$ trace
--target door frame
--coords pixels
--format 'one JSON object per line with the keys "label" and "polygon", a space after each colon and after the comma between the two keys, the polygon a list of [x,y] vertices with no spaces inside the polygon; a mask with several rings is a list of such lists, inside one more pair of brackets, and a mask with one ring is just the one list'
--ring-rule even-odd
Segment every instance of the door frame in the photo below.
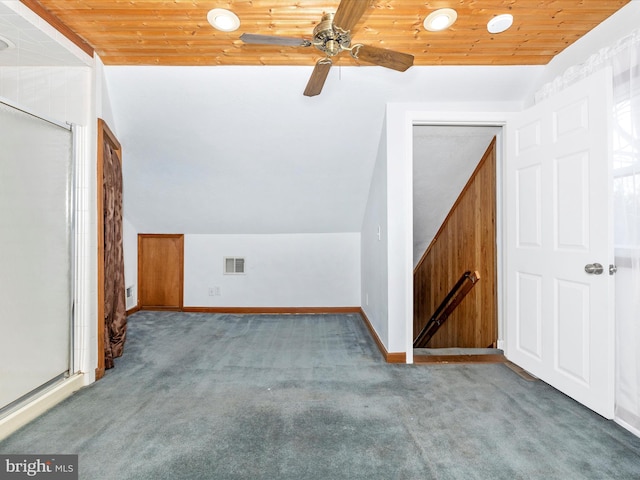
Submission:
{"label": "door frame", "polygon": [[505,154],[504,129],[511,114],[504,111],[446,111],[447,105],[441,105],[443,110],[434,110],[434,104],[390,103],[387,107],[387,165],[394,165],[394,169],[387,169],[388,262],[388,284],[393,283],[394,289],[389,288],[388,308],[389,342],[387,348],[392,352],[397,344],[405,353],[405,363],[413,364],[413,154],[413,127],[418,125],[447,126],[491,126],[502,127],[496,138],[496,205],[497,281],[498,347],[504,349],[505,330],[506,326],[504,321],[505,301],[503,278],[505,269],[504,249],[505,239],[503,198],[504,182],[504,162]]}
{"label": "door frame", "polygon": [[[495,126],[500,129],[492,136],[490,142],[482,151],[478,160],[474,159],[473,169],[471,171],[461,190],[456,195],[453,203],[441,224],[428,245],[427,248],[414,268],[413,280],[415,283],[415,276],[427,254],[433,245],[435,245],[438,239],[444,231],[452,216],[457,214],[455,211],[465,195],[474,182],[475,177],[482,169],[491,148],[493,151],[494,161],[493,182],[495,187],[493,192],[494,196],[494,219],[496,227],[493,233],[494,260],[493,264],[495,277],[489,281],[495,291],[493,295],[495,302],[495,318],[491,328],[495,328],[495,339],[493,343],[495,348],[499,336],[498,327],[498,270],[499,262],[497,256],[500,250],[501,244],[498,242],[499,234],[497,226],[498,222],[497,218],[499,205],[498,196],[499,187],[498,182],[499,178],[498,173],[500,166],[498,163],[499,156],[500,142],[503,137],[503,131],[502,127]],[[446,125],[454,128],[458,127],[465,128],[463,127],[480,128],[489,126],[487,125],[479,125]],[[418,126],[422,127],[441,126],[421,123],[418,125],[414,124],[414,127]],[[413,338],[415,339],[419,332],[415,330],[415,316],[414,319],[414,325]],[[460,272],[455,273],[449,279],[455,280]],[[413,185],[415,189],[415,178]],[[415,237],[413,240],[415,245]]]}
{"label": "door frame", "polygon": [[[471,120],[459,119],[461,120],[437,121],[414,120],[411,126],[448,126],[471,127],[496,127],[500,129],[495,136],[495,153],[496,157],[495,164],[495,183],[496,187],[495,198],[495,214],[496,228],[495,232],[496,260],[496,296],[497,348],[504,349],[506,337],[506,326],[503,321],[506,308],[506,298],[503,280],[505,269],[505,257],[504,248],[506,237],[506,231],[503,227],[504,223],[503,192],[504,162],[506,149],[505,136],[506,121],[489,120],[480,122]],[[409,353],[409,348],[413,349],[413,341],[415,333],[413,329],[413,269],[412,267],[411,282],[411,296],[412,300],[411,307],[410,339],[411,343],[407,347],[407,357]],[[411,162],[411,171],[413,171],[413,139],[412,137],[411,151],[412,155]],[[413,251],[413,224],[412,222],[411,239],[411,251]],[[413,218],[414,211],[413,200],[411,200],[411,217]]]}
{"label": "door frame", "polygon": [[95,372],[95,379],[98,380],[104,376],[105,372],[104,347],[104,285],[105,281],[104,266],[105,259],[104,254],[104,206],[103,202],[104,188],[104,146],[108,141],[112,146],[115,154],[122,166],[122,150],[121,145],[114,134],[103,119],[98,118],[97,131],[97,170],[96,174],[97,210],[97,300],[97,366]]}

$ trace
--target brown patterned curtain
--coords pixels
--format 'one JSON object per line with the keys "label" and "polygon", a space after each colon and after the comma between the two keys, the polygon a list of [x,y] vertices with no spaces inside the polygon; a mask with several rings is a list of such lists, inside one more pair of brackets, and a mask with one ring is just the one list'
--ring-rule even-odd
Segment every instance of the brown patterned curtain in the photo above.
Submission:
{"label": "brown patterned curtain", "polygon": [[104,323],[105,333],[104,338],[105,368],[109,369],[114,366],[114,359],[122,355],[125,341],[127,324],[126,315],[123,249],[122,185],[122,175],[121,162],[113,148],[109,142],[104,142],[103,180],[104,188],[104,280]]}

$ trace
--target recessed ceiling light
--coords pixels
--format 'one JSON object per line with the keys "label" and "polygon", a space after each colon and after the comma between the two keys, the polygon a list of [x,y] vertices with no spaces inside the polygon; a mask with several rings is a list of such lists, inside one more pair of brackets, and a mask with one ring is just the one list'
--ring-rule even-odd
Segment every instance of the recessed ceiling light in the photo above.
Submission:
{"label": "recessed ceiling light", "polygon": [[207,17],[208,22],[215,28],[220,31],[229,32],[237,30],[240,25],[240,21],[237,15],[229,10],[217,8],[209,11]]}
{"label": "recessed ceiling light", "polygon": [[455,10],[448,8],[444,8],[432,12],[424,20],[423,24],[426,30],[435,32],[444,30],[450,27],[457,19],[457,13]]}
{"label": "recessed ceiling light", "polygon": [[513,22],[513,16],[510,14],[503,14],[497,16],[493,18],[488,22],[487,27],[488,31],[493,34],[501,33],[505,31],[512,26]]}
{"label": "recessed ceiling light", "polygon": [[0,51],[16,47],[15,46],[15,44],[8,39],[2,36],[0,36]]}

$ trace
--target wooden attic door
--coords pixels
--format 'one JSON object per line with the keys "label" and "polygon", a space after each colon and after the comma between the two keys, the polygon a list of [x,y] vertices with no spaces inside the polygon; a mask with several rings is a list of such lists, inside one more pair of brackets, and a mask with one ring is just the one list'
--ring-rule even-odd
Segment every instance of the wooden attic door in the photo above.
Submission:
{"label": "wooden attic door", "polygon": [[140,309],[171,310],[180,310],[183,306],[183,292],[184,236],[180,234],[138,234],[138,271],[139,303]]}
{"label": "wooden attic door", "polygon": [[[414,339],[450,290],[465,271],[478,271],[481,277],[479,281],[438,331],[427,345],[428,348],[460,347],[465,348],[483,348],[495,346],[498,334],[497,321],[496,196],[496,142],[494,138],[414,271]],[[415,209],[423,208],[416,204]]]}

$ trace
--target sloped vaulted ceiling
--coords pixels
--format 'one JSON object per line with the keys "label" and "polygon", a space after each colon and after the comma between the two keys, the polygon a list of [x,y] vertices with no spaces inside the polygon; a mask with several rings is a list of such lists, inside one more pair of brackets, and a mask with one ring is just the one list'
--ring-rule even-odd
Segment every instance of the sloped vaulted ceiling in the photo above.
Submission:
{"label": "sloped vaulted ceiling", "polygon": [[376,67],[345,67],[333,70],[321,96],[306,98],[299,91],[313,67],[114,67],[106,67],[118,136],[124,146],[125,208],[127,217],[143,232],[226,233],[296,233],[360,231],[374,165],[378,152],[387,102],[437,102],[449,101],[466,102],[480,101],[489,107],[517,108],[540,71],[540,67],[420,67],[401,73]]}
{"label": "sloped vaulted ceiling", "polygon": [[[368,190],[382,132],[386,102],[444,102],[480,102],[488,108],[519,108],[550,58],[627,3],[628,0],[455,0],[460,20],[448,31],[432,36],[420,24],[430,10],[451,5],[450,1],[374,0],[353,33],[359,41],[415,54],[415,66],[403,73],[372,66],[360,66],[347,55],[330,72],[321,96],[306,98],[301,93],[320,53],[312,49],[245,45],[238,39],[242,32],[309,37],[322,12],[335,10],[340,1],[304,1],[104,0],[25,0],[48,10],[95,49],[104,62],[114,128],[124,148],[125,213],[140,232],[227,233],[291,233],[360,231]],[[241,17],[241,29],[231,33],[216,32],[206,21],[206,12],[213,7],[231,8]],[[485,30],[488,18],[508,11],[515,15],[514,27],[506,34],[491,35]]]}

